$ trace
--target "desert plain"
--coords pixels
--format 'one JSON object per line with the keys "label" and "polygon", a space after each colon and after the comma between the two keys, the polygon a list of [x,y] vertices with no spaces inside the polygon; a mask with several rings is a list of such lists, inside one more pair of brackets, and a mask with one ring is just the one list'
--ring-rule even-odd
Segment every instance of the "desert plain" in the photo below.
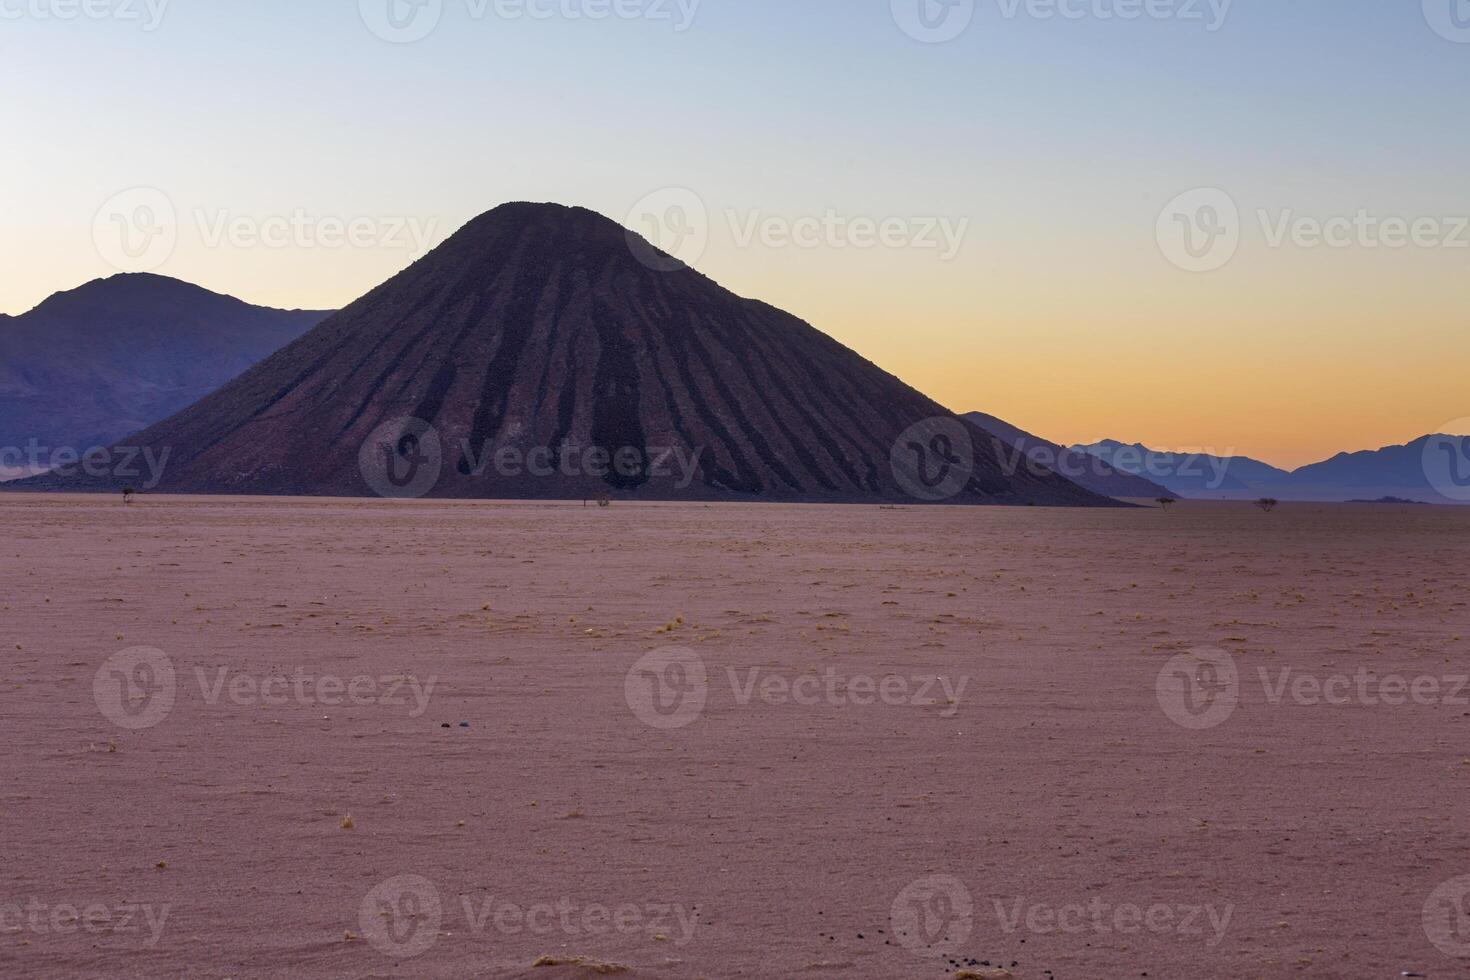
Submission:
{"label": "desert plain", "polygon": [[1470,753],[1470,508],[1290,504],[1266,514],[1243,503],[1180,503],[1171,510],[471,502],[4,495],[3,619],[0,975],[34,977],[1009,977],[1031,980],[1470,977]]}

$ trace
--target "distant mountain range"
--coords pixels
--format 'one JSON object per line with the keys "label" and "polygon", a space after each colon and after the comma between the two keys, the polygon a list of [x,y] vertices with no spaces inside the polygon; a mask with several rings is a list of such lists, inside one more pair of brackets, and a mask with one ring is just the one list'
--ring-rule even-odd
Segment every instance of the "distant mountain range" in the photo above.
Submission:
{"label": "distant mountain range", "polygon": [[1342,453],[1328,460],[1297,469],[1282,480],[1263,486],[1282,499],[1340,500],[1394,496],[1432,503],[1470,502],[1470,433],[1427,435],[1404,445],[1387,446],[1378,450]]}
{"label": "distant mountain range", "polygon": [[1138,443],[1129,445],[1111,440],[1071,447],[1106,461],[1119,470],[1153,478],[1179,496],[1212,499],[1249,499],[1266,495],[1285,500],[1340,502],[1394,497],[1427,503],[1470,503],[1470,440],[1453,435],[1425,435],[1406,444],[1338,455],[1328,460],[1289,471],[1243,456],[1222,457],[1206,453],[1181,453],[1150,450]]}
{"label": "distant mountain range", "polygon": [[972,411],[965,418],[990,433],[1005,446],[1021,450],[1031,460],[1050,467],[1091,490],[1114,497],[1157,499],[1161,497],[1250,500],[1268,496],[1282,500],[1336,502],[1400,502],[1442,504],[1470,504],[1470,434],[1426,435],[1406,444],[1336,455],[1331,459],[1289,471],[1247,456],[1155,450],[1141,444],[1107,440],[1067,447],[1037,436],[992,415]]}
{"label": "distant mountain range", "polygon": [[1177,492],[1143,477],[1119,470],[1097,456],[1066,448],[1032,434],[998,418],[981,412],[969,412],[964,417],[988,432],[1002,443],[1001,455],[1015,466],[1018,456],[1054,471],[1096,493],[1118,498],[1142,498],[1154,500],[1167,496],[1177,496]]}
{"label": "distant mountain range", "polygon": [[1171,452],[1152,450],[1140,444],[1126,444],[1113,440],[1104,440],[1093,444],[1072,446],[1073,451],[1090,455],[1105,461],[1118,470],[1156,480],[1174,493],[1186,497],[1218,496],[1222,492],[1248,492],[1253,486],[1287,477],[1287,471],[1247,457],[1239,456],[1221,457],[1201,452]]}
{"label": "distant mountain range", "polygon": [[258,307],[169,277],[135,274],[97,280],[53,296],[22,316],[0,318],[0,479],[21,475],[30,444],[50,452],[108,446],[190,405],[307,331],[329,314],[322,311],[289,311]]}

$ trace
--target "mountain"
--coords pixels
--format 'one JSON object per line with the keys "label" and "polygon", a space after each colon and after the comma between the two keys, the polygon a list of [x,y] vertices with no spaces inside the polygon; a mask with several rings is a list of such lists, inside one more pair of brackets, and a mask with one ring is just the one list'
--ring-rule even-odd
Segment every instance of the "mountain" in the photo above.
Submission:
{"label": "mountain", "polygon": [[1387,499],[1443,504],[1470,503],[1470,434],[1423,436],[1406,444],[1358,452],[1346,452],[1290,472],[1246,457],[1161,452],[1109,440],[1076,448],[1093,454],[1128,472],[1148,474],[1179,494],[1219,499],[1252,499],[1261,495],[1296,501],[1347,502]]}
{"label": "mountain", "polygon": [[0,465],[10,470],[26,468],[31,444],[47,458],[54,449],[105,447],[188,406],[319,323],[326,312],[277,310],[254,306],[174,279],[153,275],[118,275],[54,295],[29,312],[17,317],[0,317],[0,447],[6,447]]}
{"label": "mountain", "polygon": [[1117,470],[1148,478],[1161,484],[1172,493],[1186,497],[1219,497],[1249,493],[1255,486],[1287,477],[1287,471],[1244,456],[1222,457],[1205,453],[1187,453],[1152,450],[1140,444],[1125,444],[1112,439],[1095,443],[1070,447],[1075,451],[1086,453],[1106,461]]}
{"label": "mountain", "polygon": [[1262,488],[1283,499],[1300,499],[1340,501],[1381,497],[1396,497],[1428,503],[1470,503],[1470,439],[1463,435],[1424,435],[1406,444],[1365,451],[1341,453],[1325,461],[1305,466]]}
{"label": "mountain", "polygon": [[980,412],[970,412],[963,417],[985,430],[1001,442],[1001,456],[1013,461],[1017,453],[1068,478],[1087,489],[1106,496],[1156,499],[1179,494],[1142,477],[1117,470],[1097,456],[1064,448],[1060,445],[1038,437],[996,417]]}
{"label": "mountain", "polygon": [[[440,247],[218,391],[129,441],[160,458],[170,454],[156,487],[170,492],[569,499],[609,498],[896,502],[920,499],[980,504],[1115,505],[1051,473],[1006,474],[987,440],[944,408],[812,327],[766,304],[740,298],[607,219],[586,209],[520,203],[502,206],[471,221]],[[80,474],[26,481],[27,488],[105,489],[118,480]]]}

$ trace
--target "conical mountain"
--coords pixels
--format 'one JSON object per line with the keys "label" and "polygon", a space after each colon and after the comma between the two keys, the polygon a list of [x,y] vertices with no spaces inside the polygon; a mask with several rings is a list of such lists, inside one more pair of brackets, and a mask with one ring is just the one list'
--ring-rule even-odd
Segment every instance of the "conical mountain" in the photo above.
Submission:
{"label": "conical mountain", "polygon": [[[1028,466],[1009,474],[989,439],[939,405],[807,324],[766,304],[738,297],[593,211],[519,202],[477,217],[430,254],[211,395],[129,441],[167,460],[156,490],[203,493],[421,496],[478,498],[862,501],[1093,505],[1111,503],[1051,473]],[[41,485],[98,489],[121,482],[110,474],[100,479],[50,476]]]}

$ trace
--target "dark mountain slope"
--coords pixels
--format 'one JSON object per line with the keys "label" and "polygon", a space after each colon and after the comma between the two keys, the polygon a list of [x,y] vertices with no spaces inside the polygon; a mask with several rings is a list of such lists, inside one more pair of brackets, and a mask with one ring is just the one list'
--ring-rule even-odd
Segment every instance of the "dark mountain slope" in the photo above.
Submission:
{"label": "dark mountain slope", "polygon": [[[512,204],[476,218],[427,256],[217,392],[132,440],[171,456],[160,490],[184,492],[574,499],[600,495],[629,498],[818,501],[912,501],[908,470],[921,465],[942,492],[923,498],[965,503],[1100,505],[1111,503],[1051,473],[1004,473],[991,445],[947,410],[800,320],[759,302],[742,299],[665,256],[645,264],[652,247],[594,212],[552,205]],[[99,490],[117,481],[51,477],[30,486]]]}
{"label": "dark mountain slope", "polygon": [[152,275],[119,275],[55,295],[21,317],[0,317],[0,447],[25,447],[33,441],[44,448],[107,446],[190,405],[319,323],[328,313],[260,308],[174,279]]}

